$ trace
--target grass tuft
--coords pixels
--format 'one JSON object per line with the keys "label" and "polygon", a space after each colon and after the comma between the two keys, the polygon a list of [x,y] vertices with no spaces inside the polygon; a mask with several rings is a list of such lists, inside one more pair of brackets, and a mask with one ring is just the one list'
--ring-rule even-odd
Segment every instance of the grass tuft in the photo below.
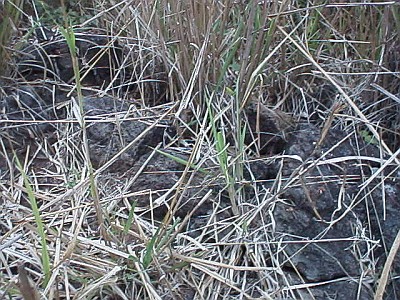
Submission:
{"label": "grass tuft", "polygon": [[[38,1],[6,0],[0,3],[0,114],[0,298],[15,298],[32,289],[46,299],[279,299],[318,298],[320,291],[329,285],[353,284],[360,300],[365,289],[378,300],[396,291],[396,262],[393,258],[398,246],[399,236],[392,248],[373,231],[376,226],[383,232],[392,213],[387,207],[394,201],[400,164],[399,4],[395,2],[292,1],[169,0],[93,1]],[[309,279],[298,257],[334,243],[349,246],[345,249],[360,265],[360,274],[338,276],[319,282]],[[116,112],[85,111],[88,98],[97,100],[112,99]],[[111,130],[96,149],[89,131],[95,126]],[[299,236],[289,230],[294,225],[315,230],[315,236]],[[339,226],[352,227],[350,236],[328,235]],[[336,265],[340,259],[321,249],[320,256]],[[337,156],[347,143],[351,143],[355,153]],[[303,203],[294,203],[293,194],[305,194]],[[309,139],[299,144],[304,128],[309,131]],[[325,194],[331,194],[330,203],[319,203]],[[357,210],[368,209],[365,218],[359,218]],[[337,205],[329,215],[326,207],[332,203]],[[92,153],[107,152],[102,160]],[[351,226],[340,222],[351,218]]]}

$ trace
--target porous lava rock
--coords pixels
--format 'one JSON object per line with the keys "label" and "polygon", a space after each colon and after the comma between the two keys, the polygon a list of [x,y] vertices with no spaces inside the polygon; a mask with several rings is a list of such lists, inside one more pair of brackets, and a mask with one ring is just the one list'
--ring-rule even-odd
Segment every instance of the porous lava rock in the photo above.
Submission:
{"label": "porous lava rock", "polygon": [[[340,129],[331,128],[320,148],[316,149],[321,130],[311,123],[301,123],[292,134],[283,151],[285,155],[269,167],[269,177],[273,177],[271,169],[275,169],[276,178],[281,178],[280,188],[273,190],[279,200],[274,202],[272,217],[274,228],[274,237],[283,247],[280,258],[282,265],[297,272],[305,283],[324,283],[314,289],[316,299],[324,299],[329,295],[337,295],[338,299],[346,299],[339,295],[365,295],[361,299],[372,299],[373,286],[368,285],[375,279],[370,274],[381,271],[386,255],[384,249],[390,249],[397,232],[400,228],[400,220],[394,216],[399,210],[399,179],[396,174],[386,177],[387,184],[384,190],[379,180],[372,180],[368,184],[364,184],[384,161],[377,147],[367,143],[353,134],[347,135]],[[398,285],[387,289],[395,294],[399,293]],[[398,260],[393,267],[395,273],[399,272]],[[389,166],[384,173],[394,169]],[[359,284],[354,283],[353,278],[357,278]],[[272,185],[267,183],[266,186],[272,189]],[[387,216],[384,220],[384,209]]]}

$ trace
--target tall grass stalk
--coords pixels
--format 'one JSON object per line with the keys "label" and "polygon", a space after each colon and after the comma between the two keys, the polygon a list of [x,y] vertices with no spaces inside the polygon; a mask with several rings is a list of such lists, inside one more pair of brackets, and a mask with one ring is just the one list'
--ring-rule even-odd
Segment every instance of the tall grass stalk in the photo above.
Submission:
{"label": "tall grass stalk", "polygon": [[67,28],[60,28],[61,32],[66,40],[68,45],[71,57],[73,68],[76,87],[79,109],[78,121],[80,125],[82,132],[82,137],[84,149],[85,161],[86,165],[88,169],[89,177],[90,193],[93,200],[96,213],[97,220],[100,230],[100,232],[104,239],[108,240],[108,235],[105,227],[102,209],[101,207],[99,194],[94,174],[94,170],[90,158],[88,140],[86,128],[86,124],[84,114],[84,100],[82,92],[82,88],[79,63],[77,54],[76,43],[75,35],[72,27],[68,26]]}

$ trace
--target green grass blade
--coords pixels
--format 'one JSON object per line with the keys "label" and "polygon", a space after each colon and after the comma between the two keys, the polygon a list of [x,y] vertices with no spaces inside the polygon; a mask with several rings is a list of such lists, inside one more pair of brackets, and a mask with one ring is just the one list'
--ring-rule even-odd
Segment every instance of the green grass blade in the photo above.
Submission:
{"label": "green grass blade", "polygon": [[[175,161],[176,162],[185,166],[188,165],[188,161],[184,159],[178,157],[171,154],[158,149],[155,149],[155,151],[165,156],[170,159]],[[203,173],[208,173],[204,168],[200,168],[195,164],[190,164],[190,167],[195,170],[198,170]]]}
{"label": "green grass blade", "polygon": [[156,232],[155,233],[150,240],[146,246],[145,253],[145,254],[142,260],[142,264],[145,270],[146,269],[147,269],[153,259],[153,255],[155,251],[155,244],[159,236],[160,228],[157,228]]}
{"label": "green grass blade", "polygon": [[125,224],[124,225],[123,231],[124,235],[126,235],[131,227],[133,223],[134,217],[134,211],[136,206],[136,202],[133,202],[133,203],[129,212],[128,218]]}
{"label": "green grass blade", "polygon": [[44,225],[40,214],[35,195],[31,184],[28,177],[17,156],[14,154],[17,166],[20,171],[23,178],[24,183],[30,204],[37,228],[37,231],[40,237],[42,262],[42,266],[44,275],[43,287],[46,287],[50,279],[51,274],[50,271],[51,270],[50,263],[50,258],[47,246],[47,239],[46,234],[44,229]]}

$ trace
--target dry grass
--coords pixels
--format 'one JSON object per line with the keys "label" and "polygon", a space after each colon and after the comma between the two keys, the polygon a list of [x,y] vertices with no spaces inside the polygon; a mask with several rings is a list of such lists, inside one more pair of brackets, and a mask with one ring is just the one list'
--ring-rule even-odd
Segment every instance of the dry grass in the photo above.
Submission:
{"label": "dry grass", "polygon": [[[360,135],[378,145],[388,159],[378,158],[380,165],[374,176],[360,179],[361,190],[375,189],[373,179],[390,180],[382,176],[389,164],[399,168],[400,118],[398,50],[399,6],[393,2],[356,4],[316,1],[200,1],[134,0],[125,2],[71,7],[80,14],[93,17],[74,19],[77,32],[99,27],[104,33],[132,50],[130,58],[121,62],[118,71],[128,66],[136,70],[138,109],[116,116],[112,114],[84,119],[76,104],[66,102],[69,112],[66,118],[53,123],[57,128],[56,141],[51,143],[39,139],[24,151],[19,171],[3,135],[0,180],[0,298],[16,299],[22,295],[38,293],[41,299],[222,299],[297,299],[296,290],[309,290],[320,283],[294,282],[283,271],[284,266],[292,264],[292,271],[300,273],[285,252],[285,243],[299,243],[298,237],[283,241],[274,230],[273,210],[283,192],[299,183],[306,171],[313,166],[360,159],[355,157],[313,161],[306,160],[290,178],[277,177],[266,187],[248,167],[255,159],[269,164],[286,156],[269,157],[258,155],[257,141],[252,151],[244,142],[244,129],[247,124],[242,111],[252,102],[260,101],[272,109],[289,114],[292,119],[313,122],[322,128],[321,143],[330,127],[340,127],[350,135]],[[158,146],[187,154],[182,171],[171,171],[164,176],[178,176],[179,180],[168,190],[129,190],[149,162],[145,161],[135,172],[116,175],[110,171],[119,157],[138,144],[153,128],[164,125],[165,120],[172,120],[182,135],[189,134],[191,139]],[[144,132],[97,169],[90,171],[87,149],[75,125],[88,126],[97,122],[120,122],[122,118],[138,120],[149,125]],[[146,96],[146,69],[153,73],[158,71],[150,66],[153,61],[167,70],[167,102],[150,108]],[[115,88],[120,74],[113,70],[115,80],[97,90],[82,85],[83,92],[110,96],[130,101],[123,87]],[[135,200],[150,193],[154,197],[149,205],[155,207],[167,199],[170,207],[164,219],[158,220]],[[49,279],[44,273],[41,237],[37,231],[38,221],[43,225],[51,269]],[[177,217],[178,209],[191,190],[198,201],[184,218]],[[192,216],[206,202],[212,203],[207,219],[194,224]],[[9,92],[18,75],[12,71],[3,79],[2,98]],[[30,188],[39,206],[40,222],[27,199]],[[353,207],[370,197],[360,192],[343,215],[350,214]],[[361,234],[354,237],[354,245],[362,241],[374,247],[376,241]],[[328,242],[322,233],[311,240],[300,242],[306,245]],[[2,127],[41,124],[40,120],[27,124],[3,120]],[[73,96],[78,85],[71,81],[61,85]],[[21,35],[32,29],[24,16],[22,22]],[[369,285],[377,287],[378,270],[369,270],[376,281]],[[384,288],[386,272],[376,297]],[[333,227],[339,218],[327,224]],[[361,286],[364,278],[355,278]],[[321,175],[320,182],[329,180]],[[41,79],[31,85],[41,85]],[[3,60],[8,57],[0,51]]]}

